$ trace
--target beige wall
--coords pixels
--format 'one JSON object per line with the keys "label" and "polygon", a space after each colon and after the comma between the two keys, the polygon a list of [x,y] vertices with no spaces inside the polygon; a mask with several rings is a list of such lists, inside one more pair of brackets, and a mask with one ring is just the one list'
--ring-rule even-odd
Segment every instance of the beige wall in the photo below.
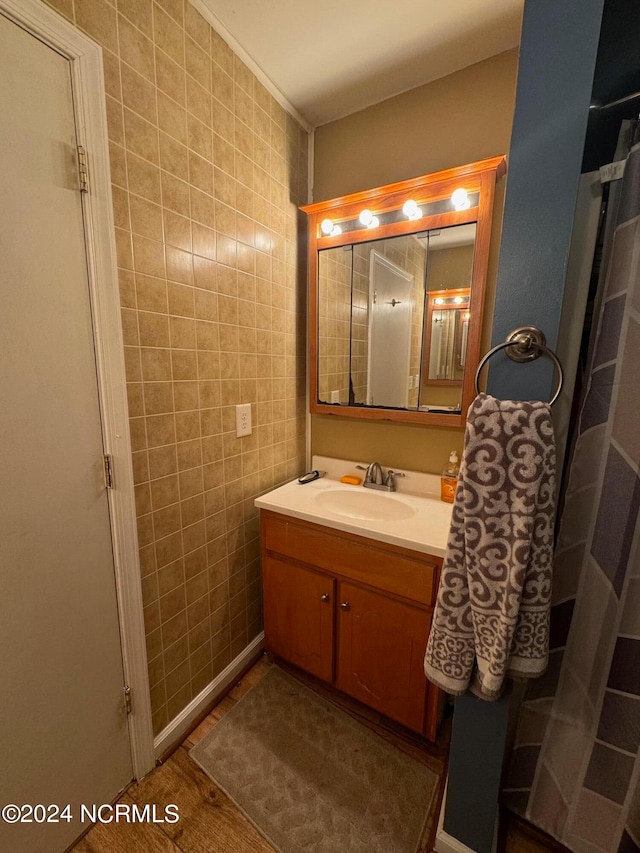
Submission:
{"label": "beige wall", "polygon": [[320,201],[406,179],[508,152],[514,106],[517,65],[517,50],[513,49],[319,128],[315,131],[313,201]]}
{"label": "beige wall", "polygon": [[[512,50],[317,129],[315,138],[314,202],[502,154],[508,154],[514,106],[518,53]],[[463,430],[358,421],[328,416],[313,416],[312,421],[312,448],[314,453],[366,460],[376,459],[382,463],[438,473],[447,461],[450,449],[462,447]],[[483,352],[489,340],[505,180],[498,185],[490,258]]]}
{"label": "beige wall", "polygon": [[[253,497],[297,474],[304,466],[306,259],[297,206],[306,201],[308,137],[186,0],[47,0],[103,47],[114,206],[144,604],[154,729],[158,733],[262,630],[258,524]],[[239,439],[235,435],[235,403],[252,404],[253,435]]]}

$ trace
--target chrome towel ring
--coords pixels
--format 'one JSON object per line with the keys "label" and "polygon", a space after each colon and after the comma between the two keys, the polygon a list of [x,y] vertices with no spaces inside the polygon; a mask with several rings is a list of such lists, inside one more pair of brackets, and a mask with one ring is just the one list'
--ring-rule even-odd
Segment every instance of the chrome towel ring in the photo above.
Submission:
{"label": "chrome towel ring", "polygon": [[557,356],[546,344],[546,340],[542,331],[534,326],[522,326],[511,331],[504,342],[497,345],[487,352],[478,365],[475,377],[475,392],[479,394],[479,377],[484,366],[493,355],[501,350],[506,349],[506,355],[514,361],[519,362],[533,361],[541,355],[549,357],[554,363],[558,376],[558,386],[549,404],[552,406],[558,398],[562,390],[564,378],[562,366]]}

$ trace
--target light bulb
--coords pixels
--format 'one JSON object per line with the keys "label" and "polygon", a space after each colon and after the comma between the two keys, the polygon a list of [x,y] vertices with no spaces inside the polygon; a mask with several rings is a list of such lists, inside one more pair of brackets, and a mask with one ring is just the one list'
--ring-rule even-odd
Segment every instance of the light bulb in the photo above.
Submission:
{"label": "light bulb", "polygon": [[367,209],[365,209],[360,212],[359,219],[362,225],[370,227],[370,223],[374,217],[371,211]]}
{"label": "light bulb", "polygon": [[367,227],[371,229],[372,228],[377,228],[379,225],[379,221],[378,217],[374,216],[372,216],[370,221],[369,222]]}
{"label": "light bulb", "polygon": [[452,193],[451,200],[456,210],[461,210],[468,209],[471,203],[465,188],[458,188]]}
{"label": "light bulb", "polygon": [[326,218],[321,223],[321,230],[323,234],[327,235],[331,235],[333,230],[334,226],[332,219]]}
{"label": "light bulb", "polygon": [[464,301],[462,297],[460,296],[458,296],[454,298],[454,303],[459,304],[460,304]]}
{"label": "light bulb", "polygon": [[434,304],[435,304],[439,305],[444,303],[444,299],[440,297],[434,299]]}
{"label": "light bulb", "polygon": [[414,200],[410,199],[404,203],[402,210],[407,218],[412,219],[420,218],[421,212],[417,204]]}
{"label": "light bulb", "polygon": [[341,226],[336,224],[337,225],[334,225],[331,231],[330,236],[335,237],[341,234],[342,230]]}

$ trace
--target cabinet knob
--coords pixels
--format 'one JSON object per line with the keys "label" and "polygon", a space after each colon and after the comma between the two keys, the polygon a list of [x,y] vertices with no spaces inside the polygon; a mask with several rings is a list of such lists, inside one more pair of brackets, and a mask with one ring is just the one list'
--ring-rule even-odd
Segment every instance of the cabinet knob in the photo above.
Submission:
{"label": "cabinet knob", "polygon": [[345,601],[341,603],[340,606],[343,611],[347,611],[350,610],[350,603],[347,601]]}
{"label": "cabinet knob", "polygon": [[325,593],[320,596],[320,600],[323,602],[328,602],[330,599],[330,595],[327,593]]}

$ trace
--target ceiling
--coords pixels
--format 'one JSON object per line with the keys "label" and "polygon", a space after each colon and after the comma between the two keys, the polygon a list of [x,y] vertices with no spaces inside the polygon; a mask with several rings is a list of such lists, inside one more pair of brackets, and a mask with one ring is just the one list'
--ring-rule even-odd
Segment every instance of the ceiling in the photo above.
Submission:
{"label": "ceiling", "polygon": [[221,35],[261,70],[311,127],[317,127],[516,46],[519,42],[523,0],[198,0],[216,20]]}

